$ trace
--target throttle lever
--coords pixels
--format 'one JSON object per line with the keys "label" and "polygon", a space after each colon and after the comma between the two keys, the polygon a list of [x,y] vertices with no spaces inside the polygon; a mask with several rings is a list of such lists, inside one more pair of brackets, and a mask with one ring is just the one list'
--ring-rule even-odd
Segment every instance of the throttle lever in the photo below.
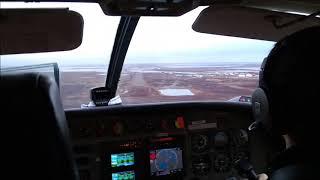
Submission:
{"label": "throttle lever", "polygon": [[244,159],[241,159],[236,161],[236,166],[239,171],[244,173],[248,176],[249,180],[258,180],[258,176],[255,171],[253,167],[249,161]]}

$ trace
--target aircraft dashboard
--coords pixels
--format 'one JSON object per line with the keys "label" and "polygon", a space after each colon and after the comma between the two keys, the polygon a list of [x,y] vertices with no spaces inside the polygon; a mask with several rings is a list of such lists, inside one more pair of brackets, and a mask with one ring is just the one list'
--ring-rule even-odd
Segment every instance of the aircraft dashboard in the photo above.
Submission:
{"label": "aircraft dashboard", "polygon": [[71,131],[74,157],[79,169],[81,180],[98,179],[126,180],[137,179],[183,179],[190,180],[215,179],[247,179],[246,175],[236,170],[236,161],[240,159],[251,159],[258,155],[252,152],[252,141],[246,128],[252,123],[251,106],[247,104],[231,103],[185,103],[127,106],[118,106],[103,108],[72,110],[66,112],[67,118]]}

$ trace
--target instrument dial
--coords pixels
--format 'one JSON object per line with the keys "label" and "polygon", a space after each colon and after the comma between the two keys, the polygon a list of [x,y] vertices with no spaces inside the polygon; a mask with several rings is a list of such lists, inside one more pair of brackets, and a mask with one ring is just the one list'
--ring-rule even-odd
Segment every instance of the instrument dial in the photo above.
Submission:
{"label": "instrument dial", "polygon": [[217,154],[217,156],[215,158],[214,163],[214,167],[217,172],[222,173],[227,172],[230,168],[230,159],[227,155],[223,154]]}
{"label": "instrument dial", "polygon": [[194,157],[192,161],[192,170],[195,175],[199,175],[199,176],[203,175],[207,175],[209,173],[211,165],[211,161],[209,156],[201,156],[199,157]]}
{"label": "instrument dial", "polygon": [[200,134],[195,134],[197,135],[193,135],[191,138],[192,149],[193,151],[198,153],[202,152],[208,148],[208,136]]}
{"label": "instrument dial", "polygon": [[228,137],[226,133],[224,132],[219,132],[215,135],[214,139],[214,143],[215,147],[223,147],[227,145],[228,143]]}
{"label": "instrument dial", "polygon": [[248,143],[248,134],[245,130],[241,129],[240,128],[239,135],[239,143],[240,145],[244,145]]}

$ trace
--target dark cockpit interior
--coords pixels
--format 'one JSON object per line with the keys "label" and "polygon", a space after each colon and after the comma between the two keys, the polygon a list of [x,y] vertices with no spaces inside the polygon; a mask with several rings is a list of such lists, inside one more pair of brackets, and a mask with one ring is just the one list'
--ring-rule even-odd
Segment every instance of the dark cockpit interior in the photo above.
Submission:
{"label": "dark cockpit interior", "polygon": [[[126,72],[124,62],[136,29],[143,18],[173,18],[187,13],[201,6],[203,8],[190,28],[197,33],[238,37],[259,40],[277,42],[285,37],[301,30],[316,27],[312,34],[315,40],[319,40],[320,10],[320,3],[316,1],[288,0],[280,1],[265,1],[199,0],[159,0],[151,1],[135,0],[131,1],[119,0],[91,1],[79,0],[82,2],[99,4],[105,16],[116,16],[120,18],[110,55],[103,86],[86,88],[91,103],[77,108],[64,109],[62,90],[66,83],[60,83],[63,72],[59,72],[58,64],[40,63],[36,66],[6,67],[1,65],[1,119],[6,122],[3,128],[12,132],[4,138],[10,140],[6,147],[10,160],[6,164],[10,172],[11,179],[25,178],[29,179],[76,180],[159,180],[166,179],[189,180],[263,180],[261,173],[269,177],[263,179],[317,179],[318,165],[310,164],[289,165],[275,170],[269,165],[288,147],[288,141],[279,133],[268,133],[265,121],[270,121],[270,102],[270,96],[261,85],[261,81],[254,84],[262,89],[255,90],[253,94],[247,94],[225,101],[206,99],[196,100],[188,99],[192,94],[196,94],[197,90],[187,91],[186,100],[179,101],[173,98],[170,102],[158,101],[136,104],[117,103],[119,87],[125,80],[144,83],[151,81],[136,81],[136,75],[122,81],[122,73]],[[45,8],[31,9],[2,7],[0,1],[0,60],[16,54],[68,51],[78,48],[85,40],[82,35],[86,32],[86,20],[81,14],[67,8]],[[262,78],[263,70],[269,67],[263,65],[257,72],[241,74],[231,83],[236,83],[242,78]],[[173,72],[178,79],[185,72],[176,72],[170,70],[156,72],[168,78],[162,82],[169,81]],[[202,78],[204,72],[197,71],[188,74],[188,78]],[[162,67],[151,69],[146,69],[150,73],[154,73]],[[234,76],[234,72],[225,71],[229,77]],[[74,94],[76,98],[77,91],[69,91],[70,97]],[[220,77],[218,73],[211,73],[212,77]],[[190,88],[189,81],[185,81],[185,86]],[[212,85],[207,77],[208,89]],[[164,91],[170,95],[174,91]],[[152,96],[161,97],[156,92]],[[222,90],[221,94],[230,92]],[[138,73],[137,67],[132,68]]]}

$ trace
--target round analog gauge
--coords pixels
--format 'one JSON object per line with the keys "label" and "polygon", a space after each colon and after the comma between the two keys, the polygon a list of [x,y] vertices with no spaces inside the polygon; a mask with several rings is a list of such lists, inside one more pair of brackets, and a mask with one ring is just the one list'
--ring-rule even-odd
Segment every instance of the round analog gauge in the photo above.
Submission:
{"label": "round analog gauge", "polygon": [[217,156],[215,158],[214,163],[214,167],[216,171],[220,173],[227,172],[229,170],[230,166],[230,158],[224,154],[217,154]]}
{"label": "round analog gauge", "polygon": [[211,165],[211,161],[209,156],[202,156],[198,157],[194,157],[192,161],[192,170],[195,175],[207,175],[209,173]]}
{"label": "round analog gauge", "polygon": [[214,143],[215,147],[222,147],[227,145],[228,143],[228,137],[226,133],[222,132],[218,132],[215,136],[214,139]]}
{"label": "round analog gauge", "polygon": [[244,145],[248,143],[248,134],[245,130],[241,129],[240,128],[239,135],[239,141],[240,145]]}
{"label": "round analog gauge", "polygon": [[199,134],[195,134],[197,135],[193,135],[191,138],[192,150],[197,153],[202,152],[208,148],[208,136]]}

